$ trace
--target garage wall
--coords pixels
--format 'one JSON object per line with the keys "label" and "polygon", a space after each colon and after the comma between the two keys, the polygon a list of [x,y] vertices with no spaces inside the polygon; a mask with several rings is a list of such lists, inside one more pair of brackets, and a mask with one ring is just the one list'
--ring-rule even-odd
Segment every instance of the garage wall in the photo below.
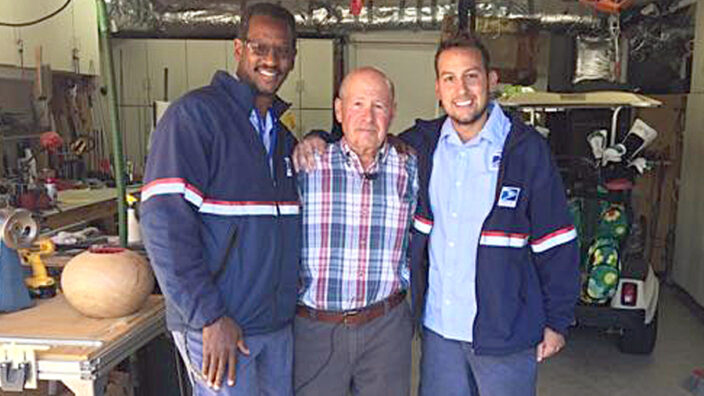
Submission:
{"label": "garage wall", "polygon": [[[401,132],[413,124],[417,118],[429,119],[439,116],[442,111],[435,98],[434,87],[434,56],[440,36],[439,31],[408,31],[360,33],[351,35],[348,50],[347,71],[357,67],[371,65],[379,67],[385,71],[395,84],[398,107],[397,115],[390,129],[392,133]],[[512,67],[516,63],[515,37],[507,34],[483,38],[492,56],[492,67]],[[534,87],[540,90],[545,90],[547,86],[547,73],[549,61],[549,34],[540,34],[538,44],[539,51],[536,64],[538,75],[538,79]]]}
{"label": "garage wall", "polygon": [[[173,101],[188,91],[208,84],[214,72],[218,70],[236,70],[233,40],[177,40],[155,39],[114,39],[113,50],[116,73],[120,119],[126,158],[134,164],[138,174],[141,174],[147,152],[148,139],[153,126],[152,103],[156,100]],[[332,122],[333,76],[333,44],[331,40],[300,39],[298,43],[298,56],[294,68],[279,92],[280,97],[292,104],[291,111],[295,114],[296,126],[293,132],[299,136],[311,129],[329,129]]]}
{"label": "garage wall", "polygon": [[[95,0],[74,0],[59,14],[41,23],[25,27],[0,27],[0,64],[19,67],[35,67],[35,48],[42,47],[42,63],[49,64],[55,70],[95,75],[100,73],[99,57],[98,30]],[[0,20],[15,23],[30,21],[49,14],[62,6],[66,0],[36,0],[30,1],[0,0]]]}
{"label": "garage wall", "polygon": [[674,263],[672,276],[674,281],[688,292],[700,304],[704,306],[704,185],[701,181],[701,171],[704,167],[704,99],[704,6],[700,3],[697,8],[694,57],[693,58],[691,91],[687,102],[686,125],[684,134],[682,167],[679,194],[679,200]]}
{"label": "garage wall", "polygon": [[422,32],[405,31],[403,32],[383,32],[359,34],[354,34],[350,37],[348,70],[363,66],[375,66],[381,68],[395,84],[397,107],[397,114],[390,129],[390,133],[398,133],[412,125],[418,117],[427,119],[436,117],[440,111],[435,100],[434,87],[434,70],[433,59],[439,36],[439,32]]}

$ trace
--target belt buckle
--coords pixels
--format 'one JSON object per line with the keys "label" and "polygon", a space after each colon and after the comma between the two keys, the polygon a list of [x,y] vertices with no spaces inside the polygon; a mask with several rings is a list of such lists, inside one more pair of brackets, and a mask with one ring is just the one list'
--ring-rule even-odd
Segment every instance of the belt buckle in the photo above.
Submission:
{"label": "belt buckle", "polygon": [[343,313],[343,320],[342,320],[345,325],[349,325],[348,320],[349,319],[353,318],[362,312],[360,311],[362,310],[357,309],[353,310],[347,311]]}

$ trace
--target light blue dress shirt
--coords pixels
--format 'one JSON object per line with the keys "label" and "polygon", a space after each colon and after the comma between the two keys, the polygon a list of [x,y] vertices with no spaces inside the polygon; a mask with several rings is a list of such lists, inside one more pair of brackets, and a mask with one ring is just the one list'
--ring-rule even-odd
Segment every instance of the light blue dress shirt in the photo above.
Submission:
{"label": "light blue dress shirt", "polygon": [[256,108],[251,111],[249,119],[251,124],[258,133],[268,155],[269,164],[270,170],[273,176],[273,156],[271,155],[272,145],[272,139],[274,131],[274,127],[273,118],[271,114],[271,110],[267,111],[266,115],[262,120]]}
{"label": "light blue dress shirt", "polygon": [[472,139],[463,143],[449,118],[443,124],[439,141],[433,156],[433,167],[429,188],[430,203],[434,222],[430,237],[429,285],[424,316],[424,326],[446,338],[468,342],[472,342],[474,321],[477,309],[475,290],[477,248],[483,223],[493,206],[501,154],[511,123],[499,106],[492,102],[488,119],[482,130]]}

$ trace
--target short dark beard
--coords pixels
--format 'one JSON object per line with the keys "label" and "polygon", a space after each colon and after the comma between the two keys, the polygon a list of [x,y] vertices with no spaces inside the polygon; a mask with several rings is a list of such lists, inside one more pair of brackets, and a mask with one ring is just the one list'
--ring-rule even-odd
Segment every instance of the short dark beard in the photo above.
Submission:
{"label": "short dark beard", "polygon": [[487,101],[482,109],[478,112],[468,121],[464,121],[456,119],[453,119],[457,124],[462,125],[469,125],[473,124],[483,117],[488,111],[489,103],[489,101]]}
{"label": "short dark beard", "polygon": [[236,74],[239,80],[249,86],[254,96],[273,97],[277,94],[275,93],[271,94],[260,91],[253,80],[248,77],[250,76],[245,73],[244,72],[242,76],[237,70]]}

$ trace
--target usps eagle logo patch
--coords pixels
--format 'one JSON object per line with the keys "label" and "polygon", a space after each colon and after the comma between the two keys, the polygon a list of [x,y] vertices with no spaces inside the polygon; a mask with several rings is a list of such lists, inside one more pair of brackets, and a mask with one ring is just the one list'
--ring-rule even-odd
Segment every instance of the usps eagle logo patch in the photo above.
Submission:
{"label": "usps eagle logo patch", "polygon": [[489,168],[491,170],[497,170],[499,169],[502,156],[502,152],[498,151],[491,156],[491,162]]}
{"label": "usps eagle logo patch", "polygon": [[508,208],[515,208],[518,202],[519,197],[521,188],[516,187],[504,186],[501,190],[499,198],[498,206]]}

